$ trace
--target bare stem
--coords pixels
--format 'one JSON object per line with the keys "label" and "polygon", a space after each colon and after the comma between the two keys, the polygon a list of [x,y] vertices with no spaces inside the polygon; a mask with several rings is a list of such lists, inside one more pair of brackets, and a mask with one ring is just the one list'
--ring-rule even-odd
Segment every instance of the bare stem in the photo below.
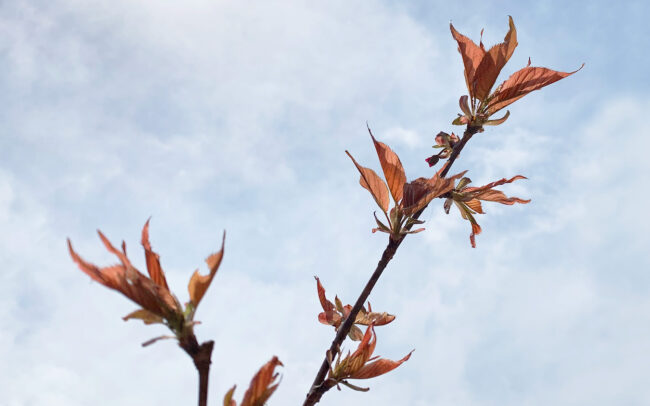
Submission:
{"label": "bare stem", "polygon": [[211,340],[205,342],[200,345],[192,333],[179,342],[179,344],[193,360],[195,366],[199,375],[199,383],[198,406],[207,406],[207,405],[210,365],[211,363],[211,356],[215,342]]}
{"label": "bare stem", "polygon": [[[335,337],[329,349],[330,354],[335,355],[340,350],[340,346],[349,332],[357,315],[386,267],[395,254],[405,236],[396,240],[390,239],[375,270],[372,274],[345,321],[339,328]],[[325,357],[303,404],[303,406],[312,406],[319,402],[323,394],[333,387],[329,382],[325,380],[327,374],[330,366],[326,352]],[[468,126],[460,142],[456,144],[440,176],[445,177],[462,150],[471,137],[479,131],[481,127],[472,127]],[[415,213],[414,218],[418,219],[426,207]]]}

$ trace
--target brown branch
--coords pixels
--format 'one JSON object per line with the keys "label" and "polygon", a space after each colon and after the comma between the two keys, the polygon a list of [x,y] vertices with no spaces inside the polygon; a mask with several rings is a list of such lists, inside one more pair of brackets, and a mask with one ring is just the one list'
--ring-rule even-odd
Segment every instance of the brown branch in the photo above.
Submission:
{"label": "brown branch", "polygon": [[207,341],[199,345],[194,334],[189,334],[178,343],[192,359],[199,375],[199,383],[198,406],[207,406],[208,389],[211,358],[214,345],[214,340]]}
{"label": "brown branch", "polygon": [[[327,354],[336,355],[340,349],[340,346],[349,332],[357,315],[386,267],[395,254],[405,236],[403,236],[397,240],[390,239],[375,270],[372,274],[345,321],[339,328],[335,337],[316,376],[303,405],[304,406],[312,406],[319,402],[323,394],[334,386],[325,380],[330,367]],[[454,146],[453,150],[440,176],[445,177],[462,150],[471,137],[479,131],[481,127],[472,127],[468,126],[460,142]],[[412,216],[417,220],[426,208],[426,206]]]}

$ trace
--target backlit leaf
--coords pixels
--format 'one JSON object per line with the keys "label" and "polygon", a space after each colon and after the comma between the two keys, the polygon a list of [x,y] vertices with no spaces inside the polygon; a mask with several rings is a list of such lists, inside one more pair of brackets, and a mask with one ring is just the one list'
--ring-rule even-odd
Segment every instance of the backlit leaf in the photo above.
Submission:
{"label": "backlit leaf", "polygon": [[160,264],[159,255],[152,250],[149,240],[149,221],[148,219],[143,228],[141,242],[145,251],[145,256],[148,273],[153,281],[169,290],[165,276]]}
{"label": "backlit leaf", "polygon": [[388,211],[390,200],[387,186],[381,178],[371,169],[359,165],[349,152],[346,150],[346,154],[350,157],[360,173],[361,174],[360,181],[361,186],[368,190],[384,213]]}
{"label": "backlit leaf", "polygon": [[370,131],[370,134],[374,144],[383,170],[387,185],[396,204],[402,199],[403,189],[406,179],[405,172],[399,158],[395,152],[385,144],[376,140]]}
{"label": "backlit leaf", "polygon": [[582,69],[584,63],[580,68],[572,72],[561,72],[541,67],[526,67],[516,72],[500,85],[494,96],[490,101],[488,105],[488,114],[491,115],[514,102],[529,93],[544,87],[571,75]]}
{"label": "backlit leaf", "polygon": [[475,44],[472,40],[456,31],[452,24],[450,22],[450,28],[453,38],[458,42],[458,50],[461,54],[464,66],[464,70],[465,78],[468,90],[472,99],[475,97],[475,93],[476,83],[475,79],[476,71],[485,54],[485,50]]}
{"label": "backlit leaf", "polygon": [[516,31],[512,17],[509,17],[509,30],[504,39],[504,42],[493,46],[483,57],[475,72],[476,83],[475,97],[480,100],[484,100],[488,97],[493,86],[500,72],[507,62],[513,53],[517,45],[517,36]]}
{"label": "backlit leaf", "polygon": [[401,359],[397,361],[393,361],[388,359],[383,359],[381,358],[374,361],[366,364],[354,374],[349,378],[358,379],[368,379],[376,377],[384,374],[389,372],[393,370],[409,359],[413,351],[412,351]]}
{"label": "backlit leaf", "polygon": [[211,283],[218,269],[223,258],[225,241],[225,231],[223,232],[222,245],[220,251],[209,256],[206,260],[209,269],[209,273],[206,275],[200,275],[197,269],[193,274],[189,282],[188,287],[190,301],[195,308],[197,307]]}
{"label": "backlit leaf", "polygon": [[263,365],[251,381],[250,385],[243,398],[241,406],[263,406],[277,388],[278,384],[277,379],[279,374],[275,372],[275,367],[283,365],[275,355],[270,361]]}

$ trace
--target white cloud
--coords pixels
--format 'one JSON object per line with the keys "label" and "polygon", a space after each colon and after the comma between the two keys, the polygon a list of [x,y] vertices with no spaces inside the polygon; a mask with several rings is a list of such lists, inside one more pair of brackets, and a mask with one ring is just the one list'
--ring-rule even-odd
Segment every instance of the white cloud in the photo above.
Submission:
{"label": "white cloud", "polygon": [[[73,266],[65,250],[65,236],[71,236],[77,250],[97,265],[113,262],[92,232],[99,227],[115,240],[125,236],[135,263],[139,264],[138,229],[153,214],[152,241],[181,300],[190,273],[219,243],[222,229],[228,229],[225,262],[199,312],[199,338],[216,340],[211,395],[214,404],[236,382],[240,398],[256,368],[277,353],[285,364],[284,379],[271,404],[298,404],[310,384],[332,331],[314,320],[318,310],[313,275],[318,273],[329,292],[351,303],[383,247],[385,236],[372,235],[372,199],[358,184],[358,175],[342,151],[349,148],[360,161],[377,162],[364,125],[368,120],[376,136],[399,151],[410,178],[429,173],[424,161],[435,133],[450,127],[430,128],[453,119],[457,97],[448,90],[463,89],[459,58],[453,43],[413,15],[378,2],[316,4],[312,2],[254,3],[192,1],[188,3],[61,1],[39,5],[27,2],[3,3],[0,24],[2,95],[7,98],[0,163],[0,253],[5,269],[0,275],[0,318],[8,325],[0,333],[0,374],[3,401],[10,405],[183,404],[195,396],[195,375],[189,359],[169,341],[142,350],[139,343],[163,331],[118,319],[134,307],[123,298],[91,282]],[[373,294],[373,306],[399,315],[394,325],[380,328],[377,354],[397,359],[416,347],[412,360],[388,376],[369,382],[370,393],[331,392],[322,404],[611,404],[623,392],[631,404],[645,404],[650,397],[639,381],[650,372],[640,356],[648,350],[647,253],[647,220],[638,214],[646,193],[639,175],[648,171],[644,145],[635,124],[649,107],[633,96],[581,115],[586,126],[567,124],[572,136],[549,134],[538,98],[534,114],[521,109],[503,126],[478,134],[456,168],[468,168],[475,185],[522,172],[532,180],[507,186],[508,193],[534,199],[523,207],[486,207],[476,251],[469,248],[469,226],[455,213],[444,215],[439,206],[425,215],[427,230],[405,242]],[[571,103],[548,107],[551,116],[570,117],[580,109]],[[438,5],[446,23],[452,12]]]}

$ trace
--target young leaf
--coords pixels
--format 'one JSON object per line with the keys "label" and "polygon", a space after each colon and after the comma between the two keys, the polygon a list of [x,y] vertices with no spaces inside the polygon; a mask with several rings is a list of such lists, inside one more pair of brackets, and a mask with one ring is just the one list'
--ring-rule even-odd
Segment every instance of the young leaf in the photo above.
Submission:
{"label": "young leaf", "polygon": [[143,228],[142,233],[141,244],[143,245],[145,252],[145,258],[148,272],[152,280],[157,284],[169,290],[165,276],[160,264],[159,255],[152,250],[149,240],[149,220],[147,220]]}
{"label": "young leaf", "polygon": [[464,71],[467,88],[470,94],[470,98],[474,99],[476,97],[475,93],[476,85],[475,77],[477,68],[478,68],[485,54],[485,50],[475,44],[472,40],[456,31],[452,24],[450,22],[450,28],[453,38],[458,42],[458,50],[462,57],[464,66]]}
{"label": "young leaf", "polygon": [[190,301],[195,308],[197,307],[212,281],[218,269],[223,258],[225,241],[225,231],[223,232],[222,245],[220,251],[209,256],[206,261],[210,271],[207,275],[200,275],[197,269],[192,275],[188,285],[188,289],[190,297]]}
{"label": "young leaf", "polygon": [[484,100],[488,97],[493,86],[500,72],[512,55],[517,45],[517,36],[516,31],[512,17],[509,17],[509,30],[504,39],[504,42],[493,46],[483,57],[475,72],[476,82],[476,91],[475,96],[480,100]]}
{"label": "young leaf", "polygon": [[130,319],[139,319],[143,321],[147,325],[160,323],[160,324],[164,323],[163,318],[156,314],[144,309],[139,309],[123,317],[124,322]]}
{"label": "young leaf", "polygon": [[406,182],[406,178],[404,169],[397,154],[389,147],[385,144],[376,140],[369,128],[368,128],[381,164],[388,187],[395,203],[399,203],[402,198],[403,188]]}
{"label": "young leaf", "polygon": [[359,165],[349,152],[346,149],[346,154],[351,158],[361,175],[360,182],[361,186],[368,190],[384,213],[388,211],[390,200],[387,187],[383,180],[371,169]]}
{"label": "young leaf", "polygon": [[245,393],[242,401],[241,406],[264,406],[266,402],[274,392],[279,384],[276,380],[279,374],[275,372],[275,367],[283,365],[275,355],[270,361],[263,365],[251,381],[249,388]]}
{"label": "young leaf", "polygon": [[580,68],[572,72],[561,72],[541,67],[526,67],[514,73],[505,81],[501,84],[488,104],[488,114],[491,115],[516,101],[531,92],[537,90],[569,76],[582,69],[584,63]]}
{"label": "young leaf", "polygon": [[378,359],[365,365],[349,378],[360,379],[368,379],[376,377],[384,374],[389,372],[393,370],[409,359],[413,351],[412,351],[401,359],[397,361],[393,361],[388,359]]}

